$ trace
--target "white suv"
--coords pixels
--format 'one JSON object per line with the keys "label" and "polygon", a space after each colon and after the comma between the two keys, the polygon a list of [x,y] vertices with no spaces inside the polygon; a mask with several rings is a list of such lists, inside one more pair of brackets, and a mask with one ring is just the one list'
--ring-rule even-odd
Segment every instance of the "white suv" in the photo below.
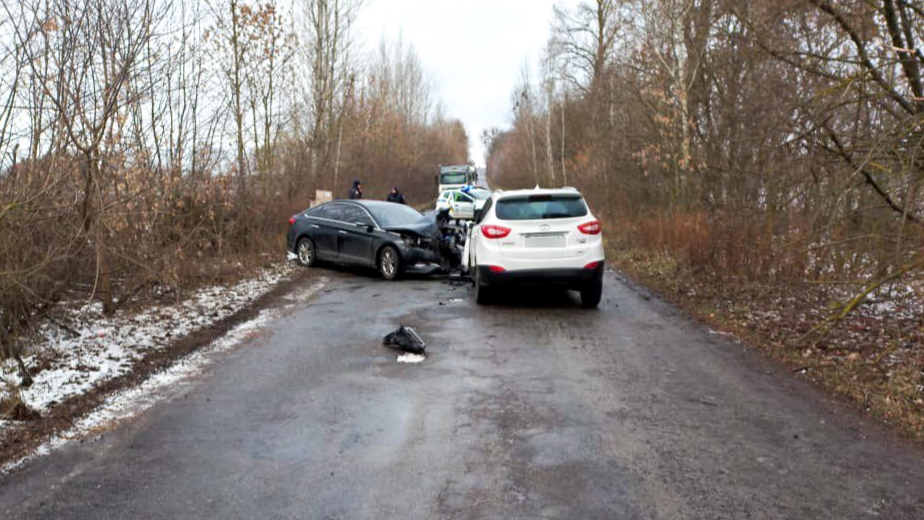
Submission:
{"label": "white suv", "polygon": [[485,303],[497,286],[508,285],[558,284],[580,291],[583,307],[595,308],[601,300],[604,265],[604,254],[601,225],[591,212],[578,190],[566,188],[550,190],[543,189],[495,192],[485,206],[470,232],[463,255],[463,268],[467,268],[475,282],[476,299],[479,304]]}

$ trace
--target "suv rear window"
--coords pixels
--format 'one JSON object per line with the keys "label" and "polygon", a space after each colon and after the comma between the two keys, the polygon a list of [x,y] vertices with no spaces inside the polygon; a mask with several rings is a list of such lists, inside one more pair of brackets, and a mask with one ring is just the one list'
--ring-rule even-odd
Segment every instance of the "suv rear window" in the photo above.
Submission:
{"label": "suv rear window", "polygon": [[522,197],[499,199],[496,204],[495,212],[498,219],[505,220],[535,220],[583,217],[588,214],[588,209],[581,196],[577,194],[543,194]]}

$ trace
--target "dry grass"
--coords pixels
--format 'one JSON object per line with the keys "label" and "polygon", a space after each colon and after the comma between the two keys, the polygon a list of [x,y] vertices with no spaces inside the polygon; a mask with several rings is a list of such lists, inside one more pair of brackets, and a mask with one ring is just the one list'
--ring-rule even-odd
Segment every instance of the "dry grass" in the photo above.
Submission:
{"label": "dry grass", "polygon": [[40,414],[34,410],[23,400],[21,390],[15,383],[4,378],[0,378],[0,384],[6,388],[0,399],[0,419],[15,421],[23,421],[34,420],[40,418]]}

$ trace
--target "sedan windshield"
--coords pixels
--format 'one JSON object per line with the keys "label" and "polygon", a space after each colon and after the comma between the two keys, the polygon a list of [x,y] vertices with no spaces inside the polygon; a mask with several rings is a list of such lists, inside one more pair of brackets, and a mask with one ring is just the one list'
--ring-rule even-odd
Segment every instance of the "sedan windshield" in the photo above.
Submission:
{"label": "sedan windshield", "polygon": [[419,223],[424,217],[421,213],[410,207],[400,204],[375,204],[377,205],[367,207],[375,219],[382,228],[396,227]]}
{"label": "sedan windshield", "polygon": [[468,194],[479,200],[486,200],[491,197],[491,192],[484,190],[469,190]]}

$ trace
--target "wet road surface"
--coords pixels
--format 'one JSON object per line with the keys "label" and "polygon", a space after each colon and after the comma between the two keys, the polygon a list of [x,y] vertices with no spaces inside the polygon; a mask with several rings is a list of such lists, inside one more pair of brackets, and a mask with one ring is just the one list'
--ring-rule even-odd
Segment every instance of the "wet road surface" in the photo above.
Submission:
{"label": "wet road surface", "polygon": [[[580,310],[575,294],[520,292],[491,307],[476,307],[469,288],[424,279],[389,283],[354,274],[325,272],[332,282],[309,303],[297,306],[239,349],[226,354],[209,372],[140,416],[96,440],[74,444],[0,479],[0,518],[319,518],[418,518],[783,519],[924,518],[924,456],[867,424],[770,362],[694,322],[660,300],[646,298],[608,273],[600,310]],[[427,361],[416,365],[396,364],[396,353],[381,347],[381,338],[400,324],[413,325],[429,343]]]}

